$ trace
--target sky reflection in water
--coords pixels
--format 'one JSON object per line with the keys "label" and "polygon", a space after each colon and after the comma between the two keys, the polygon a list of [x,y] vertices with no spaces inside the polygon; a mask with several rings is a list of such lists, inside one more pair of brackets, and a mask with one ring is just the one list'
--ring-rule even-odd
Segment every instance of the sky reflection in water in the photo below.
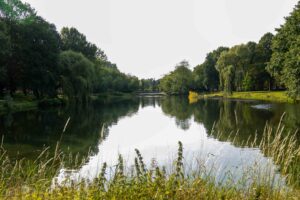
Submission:
{"label": "sky reflection in water", "polygon": [[178,147],[178,141],[183,142],[184,152],[184,159],[185,173],[190,174],[201,168],[202,175],[209,174],[215,176],[217,181],[225,181],[229,179],[236,181],[244,179],[262,178],[262,175],[267,171],[274,175],[276,183],[283,184],[284,180],[279,174],[276,174],[276,166],[273,165],[271,159],[267,158],[256,148],[243,148],[235,146],[229,142],[222,142],[209,136],[203,124],[194,122],[193,117],[181,123],[187,123],[188,129],[179,128],[178,123],[174,123],[176,119],[166,115],[159,106],[150,106],[146,107],[141,107],[136,114],[122,118],[115,124],[111,125],[108,129],[109,134],[107,138],[98,145],[98,153],[90,157],[87,163],[77,170],[71,170],[62,169],[57,178],[59,183],[69,177],[73,180],[78,180],[82,178],[91,180],[96,177],[100,172],[102,163],[105,162],[111,167],[117,164],[118,156],[120,153],[126,162],[126,167],[134,166],[134,159],[136,155],[134,149],[139,149],[148,167],[150,167],[154,159],[161,166],[166,166],[167,170],[171,170],[172,163],[176,159]]}

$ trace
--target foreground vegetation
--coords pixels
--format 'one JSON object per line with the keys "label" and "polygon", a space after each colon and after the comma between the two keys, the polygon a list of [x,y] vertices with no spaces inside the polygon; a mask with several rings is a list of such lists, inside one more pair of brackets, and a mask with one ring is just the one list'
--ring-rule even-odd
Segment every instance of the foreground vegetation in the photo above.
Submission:
{"label": "foreground vegetation", "polygon": [[59,150],[59,142],[53,154],[47,147],[35,160],[30,160],[25,158],[15,161],[10,159],[1,144],[0,153],[0,197],[3,199],[254,199],[300,199],[300,164],[300,148],[295,134],[289,134],[285,135],[284,127],[280,124],[276,130],[266,126],[263,138],[260,142],[253,138],[245,142],[246,147],[259,147],[266,156],[271,157],[274,163],[278,165],[280,173],[286,177],[286,183],[289,187],[276,186],[276,182],[267,170],[263,177],[256,176],[249,171],[245,171],[246,177],[251,177],[251,180],[238,181],[228,180],[224,183],[218,183],[214,177],[210,175],[204,167],[199,164],[198,171],[185,173],[184,159],[183,154],[184,149],[180,141],[179,143],[178,156],[168,174],[166,168],[153,161],[150,167],[146,165],[140,152],[136,150],[135,166],[132,168],[125,167],[125,162],[120,154],[117,166],[108,166],[104,162],[98,177],[93,180],[72,181],[71,179],[64,180],[62,184],[58,184],[55,178],[61,168],[72,169],[77,169],[85,162],[84,158],[80,163],[79,155],[66,154]]}
{"label": "foreground vegetation", "polygon": [[234,92],[230,94],[224,93],[225,92],[207,93],[202,93],[204,94],[199,93],[191,92],[189,97],[191,100],[191,98],[195,100],[203,98],[220,98],[237,99],[256,100],[272,101],[277,102],[287,102],[292,103],[296,101],[296,100],[289,97],[287,93],[284,91],[252,91],[250,92]]}

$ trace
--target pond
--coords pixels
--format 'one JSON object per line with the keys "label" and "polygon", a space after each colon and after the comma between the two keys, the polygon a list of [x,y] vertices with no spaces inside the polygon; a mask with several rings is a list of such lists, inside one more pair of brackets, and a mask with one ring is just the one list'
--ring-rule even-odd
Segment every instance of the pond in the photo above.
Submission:
{"label": "pond", "polygon": [[[70,176],[74,179],[86,178],[91,179],[97,177],[103,162],[107,162],[108,166],[115,166],[119,154],[123,155],[128,170],[134,165],[135,149],[139,149],[147,165],[162,165],[171,171],[173,162],[177,157],[178,141],[183,142],[185,173],[194,172],[201,169],[204,175],[214,175],[218,181],[225,180],[229,177],[234,180],[245,179],[245,170],[248,177],[261,174],[267,169],[271,171],[278,182],[283,182],[284,178],[279,175],[275,166],[272,162],[272,158],[265,157],[258,147],[245,147],[245,140],[256,137],[259,143],[266,123],[276,128],[282,115],[286,113],[283,122],[287,130],[295,131],[300,128],[300,106],[296,104],[280,103],[274,103],[259,101],[225,100],[217,99],[201,100],[191,105],[186,97],[142,97],[129,100],[101,105],[92,105],[84,107],[31,111],[4,115],[0,116],[0,134],[4,136],[3,145],[10,155],[15,158],[25,157],[34,158],[46,147],[55,148],[57,141],[60,141],[62,150],[68,153],[85,155],[90,152],[86,163],[79,169],[70,170],[62,169],[57,178],[61,181]],[[71,118],[64,133],[63,132],[66,121]]]}

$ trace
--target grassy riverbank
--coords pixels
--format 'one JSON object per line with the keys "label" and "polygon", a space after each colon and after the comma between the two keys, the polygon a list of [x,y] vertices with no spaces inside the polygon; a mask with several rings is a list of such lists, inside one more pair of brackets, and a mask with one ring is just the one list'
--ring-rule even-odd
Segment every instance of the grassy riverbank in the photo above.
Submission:
{"label": "grassy riverbank", "polygon": [[[183,165],[184,158],[183,155],[184,148],[179,141],[178,155],[170,170],[165,170],[165,168],[154,162],[151,166],[146,166],[142,156],[138,150],[136,150],[135,166],[131,168],[125,167],[125,162],[120,154],[117,165],[113,166],[107,166],[104,162],[98,177],[91,181],[72,181],[67,178],[64,184],[60,185],[53,179],[59,172],[60,168],[71,169],[77,169],[86,162],[84,160],[80,162],[77,156],[67,155],[60,151],[58,144],[53,155],[47,147],[35,160],[21,159],[17,161],[10,160],[1,144],[0,153],[0,198],[3,199],[250,199],[279,199],[300,199],[299,185],[300,167],[300,148],[297,144],[296,137],[292,134],[284,136],[284,127],[280,125],[274,132],[270,127],[266,127],[263,139],[260,143],[259,147],[263,153],[271,158],[278,165],[280,173],[286,177],[286,182],[289,188],[285,187],[276,187],[276,181],[267,170],[265,174],[259,175],[247,170],[244,172],[246,176],[252,178],[237,182],[228,180],[225,184],[216,184],[214,176],[210,176],[205,172],[210,170],[206,169],[200,164],[197,172],[190,172],[188,176],[184,172],[185,167]],[[252,147],[256,146],[256,138],[247,140],[247,146]],[[109,175],[111,178],[107,179]]]}
{"label": "grassy riverbank", "polygon": [[51,107],[62,106],[66,104],[66,100],[62,97],[55,98],[49,99],[44,99],[38,100],[36,99],[32,96],[28,95],[28,96],[21,95],[17,95],[12,98],[11,97],[7,97],[4,99],[0,99],[0,113],[4,113],[11,112],[11,113],[18,112],[33,110],[40,108]]}
{"label": "grassy riverbank", "polygon": [[26,100],[18,101],[14,101],[9,104],[10,103],[6,103],[8,102],[4,100],[0,100],[0,113],[4,113],[9,111],[13,112],[17,112],[24,111],[33,110],[38,108],[38,102],[36,101],[24,101]]}
{"label": "grassy riverbank", "polygon": [[4,113],[9,111],[11,112],[15,112],[31,110],[39,108],[38,107],[38,101],[33,98],[33,97],[29,95],[27,96],[20,94],[16,94],[13,98],[11,97],[5,97],[1,99],[0,100],[0,113]]}
{"label": "grassy riverbank", "polygon": [[[67,104],[67,99],[62,96],[60,96],[57,98],[36,100],[32,95],[25,96],[22,94],[16,94],[13,98],[9,97],[9,98],[0,99],[0,114],[2,113],[13,112],[20,112],[24,111],[35,110],[39,108],[55,107],[60,106]],[[90,96],[90,98],[91,102],[101,104],[112,103],[116,103],[122,101],[131,99],[137,96],[133,93],[127,93],[113,92],[111,93],[104,93],[94,94]]]}
{"label": "grassy riverbank", "polygon": [[289,97],[286,93],[285,91],[251,91],[249,92],[234,92],[230,95],[226,94],[222,92],[211,93],[205,94],[198,94],[198,98],[221,98],[238,99],[257,100],[271,101],[280,102],[285,102],[292,103],[295,101]]}

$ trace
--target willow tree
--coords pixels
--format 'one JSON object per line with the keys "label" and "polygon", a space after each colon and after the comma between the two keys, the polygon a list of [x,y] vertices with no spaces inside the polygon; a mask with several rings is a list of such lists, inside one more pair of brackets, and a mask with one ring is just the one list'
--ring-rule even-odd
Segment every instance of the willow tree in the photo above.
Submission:
{"label": "willow tree", "polygon": [[94,67],[93,63],[80,53],[75,52],[71,51],[65,51],[60,54],[59,65],[61,77],[61,84],[64,94],[68,95],[69,100],[81,103],[87,101],[92,90],[94,74]]}
{"label": "willow tree", "polygon": [[[257,65],[256,60],[256,54],[257,44],[253,42],[249,42],[246,44],[236,45],[229,50],[222,53],[221,54],[217,62],[217,68],[220,74],[220,90],[228,90],[228,83],[232,90],[239,91],[245,91],[254,89],[255,83],[255,77],[261,76],[261,72],[260,72],[255,69]],[[230,77],[230,81],[226,79]],[[226,82],[227,86],[224,86]]]}
{"label": "willow tree", "polygon": [[214,91],[218,89],[219,87],[219,82],[220,78],[219,77],[219,73],[216,68],[216,65],[219,58],[222,52],[227,51],[228,51],[228,48],[224,47],[219,47],[219,48],[207,54],[204,63],[195,67],[193,72],[194,80],[194,89],[199,91],[203,90],[210,91]]}
{"label": "willow tree", "polygon": [[[220,75],[219,74],[220,82],[220,90],[231,92],[231,91],[235,89],[233,87],[234,85],[233,81],[234,79],[234,74],[232,74],[230,73],[230,80],[228,74],[230,72],[235,70],[235,66],[234,65],[236,62],[236,58],[235,53],[231,50],[226,52],[221,53],[220,57],[217,62],[217,70],[219,71]],[[229,67],[230,69],[229,71],[228,69]]]}

